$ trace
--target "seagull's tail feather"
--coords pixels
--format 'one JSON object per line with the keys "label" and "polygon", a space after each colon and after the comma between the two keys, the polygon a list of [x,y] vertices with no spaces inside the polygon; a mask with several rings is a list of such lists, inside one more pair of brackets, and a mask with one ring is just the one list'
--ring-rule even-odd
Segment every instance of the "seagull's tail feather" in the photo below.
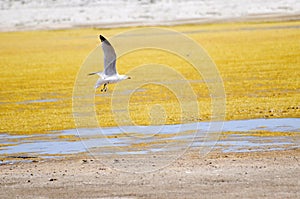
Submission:
{"label": "seagull's tail feather", "polygon": [[102,76],[102,72],[100,71],[96,72],[94,72],[87,74],[90,75],[95,75],[96,74],[100,76],[101,78]]}

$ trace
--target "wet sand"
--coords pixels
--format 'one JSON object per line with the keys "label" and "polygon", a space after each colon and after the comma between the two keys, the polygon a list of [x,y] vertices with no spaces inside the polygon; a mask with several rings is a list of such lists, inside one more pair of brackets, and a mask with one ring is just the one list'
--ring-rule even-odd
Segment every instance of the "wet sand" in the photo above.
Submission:
{"label": "wet sand", "polygon": [[[221,153],[214,151],[203,157],[199,156],[196,151],[189,151],[172,164],[162,169],[151,172],[143,173],[136,173],[116,171],[104,165],[88,156],[84,155],[69,158],[61,160],[51,160],[44,162],[22,163],[11,165],[4,165],[0,166],[1,171],[0,176],[0,198],[299,198],[300,194],[299,184],[300,166],[299,160],[300,154],[300,149],[296,150],[254,153]],[[115,164],[121,164],[126,165],[127,158],[138,158],[141,164],[146,160],[141,157],[127,155],[122,159],[114,160]],[[154,169],[156,165],[151,165]]]}

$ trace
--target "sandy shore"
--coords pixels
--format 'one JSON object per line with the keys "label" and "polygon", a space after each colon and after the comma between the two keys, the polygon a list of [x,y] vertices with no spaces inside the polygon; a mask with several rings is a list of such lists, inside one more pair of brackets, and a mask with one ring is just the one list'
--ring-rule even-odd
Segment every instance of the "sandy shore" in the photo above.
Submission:
{"label": "sandy shore", "polygon": [[[1,171],[0,176],[0,198],[299,198],[300,194],[299,184],[300,166],[299,160],[300,154],[300,149],[295,150],[259,153],[220,153],[216,151],[212,152],[204,157],[200,157],[195,151],[188,152],[175,162],[167,167],[153,172],[141,173],[120,172],[105,166],[98,161],[84,155],[60,160],[51,160],[44,162],[22,163],[11,165],[4,165],[0,166]],[[126,162],[126,158],[133,158],[125,155],[123,160],[114,160],[116,165],[122,161]],[[140,158],[141,163],[145,161],[141,155]]]}

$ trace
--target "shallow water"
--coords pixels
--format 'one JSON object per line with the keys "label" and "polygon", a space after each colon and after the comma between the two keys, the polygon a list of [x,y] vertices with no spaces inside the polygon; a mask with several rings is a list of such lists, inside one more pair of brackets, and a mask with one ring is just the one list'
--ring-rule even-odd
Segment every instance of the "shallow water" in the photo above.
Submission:
{"label": "shallow water", "polygon": [[[225,121],[223,127],[223,132],[226,136],[218,136],[210,139],[208,130],[211,123],[207,122],[203,122],[188,124],[182,124],[158,126],[129,126],[95,129],[71,129],[44,135],[16,135],[0,134],[0,156],[7,157],[13,154],[24,154],[28,156],[43,158],[55,158],[58,154],[61,156],[83,152],[92,151],[97,149],[97,154],[115,154],[119,155],[130,154],[144,154],[168,151],[174,151],[183,150],[188,147],[208,147],[219,150],[223,152],[240,152],[263,151],[282,150],[295,148],[299,148],[299,143],[298,136],[252,136],[253,133],[261,130],[269,132],[292,132],[296,135],[300,135],[300,118],[284,118],[280,119],[257,119],[245,120]],[[0,162],[0,164],[15,162],[17,160]],[[21,161],[31,161],[26,159],[20,157]],[[226,135],[226,131],[231,133]],[[67,136],[74,136],[70,138]]]}

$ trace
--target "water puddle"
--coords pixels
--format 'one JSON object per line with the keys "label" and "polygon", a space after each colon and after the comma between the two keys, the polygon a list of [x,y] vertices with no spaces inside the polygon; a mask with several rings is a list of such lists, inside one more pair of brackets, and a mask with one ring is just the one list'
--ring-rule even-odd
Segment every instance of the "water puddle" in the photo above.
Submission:
{"label": "water puddle", "polygon": [[[73,129],[39,135],[17,135],[0,134],[0,164],[13,163],[18,160],[25,161],[31,161],[34,157],[45,158],[52,158],[64,156],[88,151],[93,153],[125,155],[132,154],[154,154],[160,152],[169,152],[181,150],[188,147],[208,147],[219,150],[223,152],[244,152],[261,151],[284,150],[288,149],[299,148],[300,122],[300,118],[283,118],[281,119],[257,119],[247,120],[225,121],[223,127],[223,132],[221,136],[213,137],[208,139],[207,132],[210,126],[210,122],[203,122],[188,124],[184,124],[157,126],[128,126],[107,128],[95,129]],[[9,157],[16,156],[16,154],[25,154],[33,158],[14,158],[14,160],[1,160],[1,157],[6,159]]]}
{"label": "water puddle", "polygon": [[57,100],[59,99],[38,99],[36,100],[30,100],[17,102],[17,104],[25,104],[40,103],[55,102],[59,101]]}

